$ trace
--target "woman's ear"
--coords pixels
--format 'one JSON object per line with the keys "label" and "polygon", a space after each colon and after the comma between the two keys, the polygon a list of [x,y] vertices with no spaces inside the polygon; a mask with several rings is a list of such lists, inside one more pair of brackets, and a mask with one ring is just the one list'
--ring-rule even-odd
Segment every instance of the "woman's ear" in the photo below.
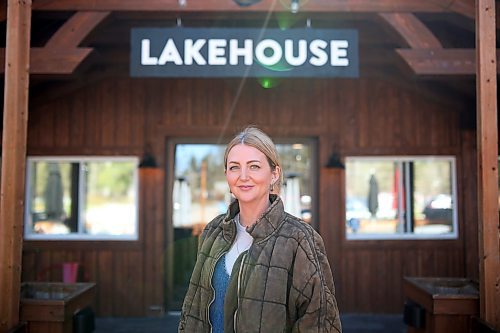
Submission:
{"label": "woman's ear", "polygon": [[280,166],[276,166],[273,171],[273,183],[277,182],[280,178],[281,173],[281,169]]}

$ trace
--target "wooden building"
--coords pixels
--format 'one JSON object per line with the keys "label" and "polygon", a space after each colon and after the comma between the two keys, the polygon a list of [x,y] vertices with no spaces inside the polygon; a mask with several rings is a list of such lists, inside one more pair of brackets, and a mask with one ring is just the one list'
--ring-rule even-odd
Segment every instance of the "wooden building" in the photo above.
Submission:
{"label": "wooden building", "polygon": [[[447,4],[432,0],[351,1],[315,0],[306,1],[264,0],[242,7],[236,0],[196,1],[165,0],[117,1],[40,0],[32,3],[3,5],[1,14],[6,34],[6,85],[22,81],[23,71],[9,74],[11,66],[26,67],[21,57],[9,55],[9,47],[27,55],[25,44],[30,41],[29,64],[29,96],[20,82],[17,93],[5,86],[4,103],[1,242],[6,245],[7,228],[14,242],[24,235],[25,193],[24,169],[25,157],[143,157],[145,151],[156,159],[157,169],[138,169],[137,240],[69,239],[27,238],[22,241],[22,267],[16,249],[3,244],[2,257],[13,260],[2,265],[2,286],[15,295],[21,281],[60,280],[59,266],[66,262],[78,262],[82,268],[82,280],[96,282],[97,292],[94,307],[99,316],[146,316],[174,308],[173,284],[176,252],[173,222],[173,189],[175,181],[175,148],[177,143],[223,143],[246,124],[258,125],[281,143],[302,139],[312,147],[311,164],[312,221],[323,237],[334,274],[341,312],[401,313],[404,300],[402,285],[404,276],[464,277],[479,281],[483,289],[481,295],[490,322],[498,324],[499,293],[494,291],[493,280],[499,279],[498,254],[492,253],[492,261],[479,260],[480,255],[498,247],[498,215],[496,171],[485,166],[497,163],[498,140],[481,140],[485,132],[490,139],[498,130],[485,128],[480,120],[496,123],[495,94],[481,95],[475,92],[490,90],[491,77],[483,82],[476,64],[476,27],[484,21],[486,31],[495,17],[478,21],[474,1],[458,0]],[[135,28],[162,28],[169,27],[277,29],[285,21],[288,29],[356,29],[359,48],[359,73],[358,77],[310,78],[278,78],[276,86],[267,90],[257,78],[130,77],[131,30]],[[349,163],[360,158],[393,157],[393,160],[448,157],[453,161],[453,209],[456,217],[451,237],[356,237],[345,220]],[[492,75],[496,92],[495,63],[483,72]],[[348,167],[344,168],[329,166],[332,156]],[[4,300],[1,314],[15,315]],[[28,112],[17,120],[11,115],[20,113],[25,104]],[[299,5],[296,14],[289,8],[294,2]],[[478,157],[486,157],[478,168]],[[23,140],[23,120],[27,126]],[[478,6],[496,7],[479,2]],[[12,147],[10,156],[5,147]]]}

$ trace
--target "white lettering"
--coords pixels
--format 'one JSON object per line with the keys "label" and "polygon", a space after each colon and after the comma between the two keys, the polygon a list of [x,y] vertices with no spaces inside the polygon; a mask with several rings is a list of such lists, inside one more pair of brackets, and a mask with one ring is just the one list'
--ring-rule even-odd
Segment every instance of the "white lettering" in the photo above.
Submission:
{"label": "white lettering", "polygon": [[210,39],[208,42],[208,61],[209,65],[226,65],[227,61],[228,60],[224,57],[225,53],[225,48],[227,44],[227,41],[223,39]]}
{"label": "white lettering", "polygon": [[206,41],[205,39],[198,39],[193,43],[193,39],[186,39],[184,46],[184,65],[192,65],[193,61],[200,65],[206,65],[206,61],[200,53],[200,49],[205,45]]}
{"label": "white lettering", "polygon": [[244,46],[241,48],[238,47],[238,40],[232,38],[229,43],[230,53],[229,65],[238,65],[238,57],[242,56],[244,59],[244,64],[248,66],[253,64],[253,57],[252,52],[253,44],[253,40],[247,39],[244,40]]}
{"label": "white lettering", "polygon": [[347,57],[348,40],[333,40],[330,42],[331,61],[331,65],[334,66],[348,66],[349,64],[349,60]]}
{"label": "white lettering", "polygon": [[264,39],[257,43],[252,39],[239,40],[234,38],[229,40],[223,39],[184,39],[183,55],[177,47],[174,38],[168,38],[159,56],[151,55],[151,39],[141,39],[140,62],[144,66],[173,64],[178,65],[203,65],[221,66],[228,65],[237,66],[242,65],[251,66],[255,61],[264,66],[274,66],[282,61],[291,66],[297,67],[302,66],[308,62],[314,67],[333,66],[349,67],[350,61],[348,57],[349,40],[329,40],[317,39],[310,41],[303,39],[296,40],[289,38],[284,40]]}
{"label": "white lettering", "polygon": [[[283,51],[280,45],[277,41],[270,39],[265,39],[260,42],[256,47],[255,51],[255,55],[258,61],[262,64],[266,66],[272,66],[276,64],[280,61],[282,57]],[[265,51],[266,49],[271,49],[274,53],[270,56],[266,56]]]}
{"label": "white lettering", "polygon": [[159,66],[160,65],[164,65],[168,62],[172,62],[176,64],[177,65],[182,65],[183,63],[182,59],[173,40],[169,39],[166,44],[162,52],[158,61]]}
{"label": "white lettering", "polygon": [[300,66],[304,64],[307,59],[307,41],[305,40],[299,40],[298,43],[298,57],[294,57],[293,40],[288,39],[286,40],[285,41],[285,58],[288,64],[292,65],[293,66]]}
{"label": "white lettering", "polygon": [[157,65],[158,63],[158,58],[156,57],[151,57],[150,54],[150,40],[148,39],[143,39],[141,42],[141,65]]}
{"label": "white lettering", "polygon": [[313,40],[310,44],[309,49],[310,47],[310,51],[313,55],[309,61],[313,66],[323,66],[327,63],[328,59],[327,53],[323,50],[327,47],[327,43],[323,40]]}

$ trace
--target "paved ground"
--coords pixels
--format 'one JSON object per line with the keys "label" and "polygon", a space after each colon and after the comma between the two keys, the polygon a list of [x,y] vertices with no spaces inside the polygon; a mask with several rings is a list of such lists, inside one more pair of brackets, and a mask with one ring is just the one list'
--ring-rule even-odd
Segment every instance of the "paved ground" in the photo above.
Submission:
{"label": "paved ground", "polygon": [[[96,318],[96,329],[94,333],[171,333],[177,332],[177,327],[179,316],[170,314],[160,318]],[[389,315],[345,314],[341,317],[344,333],[406,333],[406,327],[402,320],[402,316],[398,315]]]}

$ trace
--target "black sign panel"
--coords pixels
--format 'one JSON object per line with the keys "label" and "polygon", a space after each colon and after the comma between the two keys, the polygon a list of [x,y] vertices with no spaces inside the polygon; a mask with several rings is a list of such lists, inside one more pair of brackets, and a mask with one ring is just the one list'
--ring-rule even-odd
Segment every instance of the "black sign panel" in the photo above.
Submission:
{"label": "black sign panel", "polygon": [[141,28],[131,29],[131,55],[130,72],[132,77],[359,77],[358,38],[357,30],[345,29],[332,30],[311,28],[282,30],[273,29],[190,28],[178,27],[174,28]]}

